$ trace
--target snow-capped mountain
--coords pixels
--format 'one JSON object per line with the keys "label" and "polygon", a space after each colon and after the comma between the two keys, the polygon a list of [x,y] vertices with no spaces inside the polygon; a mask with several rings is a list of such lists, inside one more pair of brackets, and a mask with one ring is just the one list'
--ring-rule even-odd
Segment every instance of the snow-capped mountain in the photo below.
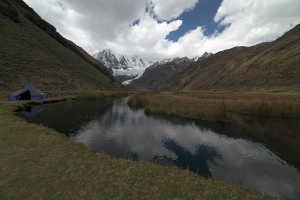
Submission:
{"label": "snow-capped mountain", "polygon": [[134,56],[130,57],[126,55],[119,54],[109,49],[106,49],[102,51],[93,55],[93,57],[100,61],[103,64],[108,68],[115,69],[115,70],[120,69],[126,70],[132,68],[141,68],[150,66],[153,62],[154,61],[149,61],[139,57],[140,56]]}
{"label": "snow-capped mountain", "polygon": [[174,57],[176,58],[172,58],[162,59],[164,60],[154,62],[150,67],[153,68],[157,67],[156,66],[164,64],[172,61],[179,58],[180,57]]}
{"label": "snow-capped mountain", "polygon": [[208,57],[214,53],[208,53],[206,52],[201,56],[198,55],[196,56],[191,59],[187,57],[181,57],[183,58],[177,57],[173,58],[165,59],[161,61],[154,62],[153,65],[152,65],[145,70],[145,71],[153,69],[157,67],[158,66],[165,64],[169,62],[174,62],[176,64],[187,62],[196,62],[204,59]]}
{"label": "snow-capped mountain", "polygon": [[[130,84],[132,80],[140,78],[143,74],[147,68],[151,69],[163,64],[182,59],[178,57],[174,58],[170,58],[164,59],[160,61],[152,61],[142,58],[138,56],[130,56],[119,54],[109,49],[104,50],[99,52],[93,55],[93,57],[103,64],[116,78],[120,82],[125,85]],[[197,56],[191,60],[195,62],[200,60],[206,58],[212,54],[205,52],[201,57]]]}
{"label": "snow-capped mountain", "polygon": [[125,55],[119,54],[109,49],[105,49],[105,50],[99,52],[93,55],[93,57],[103,64],[108,70],[112,72],[116,79],[123,83],[124,85],[129,84],[132,80],[140,78],[143,74],[146,69],[147,68],[154,65],[158,65],[166,63],[171,61],[175,59],[176,58],[170,58],[155,62],[156,61],[151,61],[140,57],[138,56],[132,56],[132,57]]}
{"label": "snow-capped mountain", "polygon": [[93,55],[93,57],[103,64],[105,67],[112,70],[114,76],[121,82],[140,78],[144,72],[147,67],[151,66],[154,62],[142,58],[138,56],[134,56],[130,57],[126,55],[119,54],[109,49],[105,49],[105,50],[99,52]]}

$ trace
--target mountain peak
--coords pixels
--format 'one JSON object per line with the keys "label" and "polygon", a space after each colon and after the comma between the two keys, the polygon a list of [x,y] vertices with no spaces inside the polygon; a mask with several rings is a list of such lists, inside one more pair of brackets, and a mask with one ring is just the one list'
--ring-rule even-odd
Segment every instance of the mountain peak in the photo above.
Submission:
{"label": "mountain peak", "polygon": [[124,84],[131,81],[132,80],[141,77],[147,67],[149,67],[153,62],[154,61],[149,61],[138,56],[139,55],[130,56],[116,53],[115,51],[109,49],[105,49],[93,55],[94,59],[95,58],[100,62],[107,68],[111,70],[113,74],[117,79],[118,80]]}
{"label": "mountain peak", "polygon": [[129,84],[133,79],[137,79],[141,77],[146,70],[155,68],[155,67],[166,63],[173,62],[177,64],[183,62],[195,62],[200,60],[206,58],[212,54],[206,52],[200,57],[198,56],[192,59],[186,57],[180,58],[181,57],[167,58],[156,62],[145,59],[137,55],[130,56],[116,53],[115,51],[109,49],[105,49],[93,55],[93,57],[103,64],[116,78],[118,80],[124,84]]}
{"label": "mountain peak", "polygon": [[193,60],[195,62],[202,60],[214,54],[210,52],[211,53],[206,52],[201,55],[203,56],[199,56],[198,54],[194,57],[190,60]]}

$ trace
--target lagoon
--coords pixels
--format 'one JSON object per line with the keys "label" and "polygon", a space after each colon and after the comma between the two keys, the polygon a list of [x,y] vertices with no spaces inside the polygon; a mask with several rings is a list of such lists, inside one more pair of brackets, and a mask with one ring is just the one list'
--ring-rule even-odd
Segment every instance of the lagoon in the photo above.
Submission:
{"label": "lagoon", "polygon": [[144,160],[162,165],[175,166],[184,169],[188,169],[205,177],[224,181],[275,196],[280,194],[287,199],[300,199],[300,125],[299,120],[291,120],[280,118],[276,118],[241,115],[241,120],[229,123],[194,120],[182,117],[165,115],[145,115],[143,110],[131,109],[126,103],[129,97],[116,100],[88,101],[70,101],[38,107],[29,107],[24,111],[17,114],[31,123],[42,124],[66,135],[76,142],[82,142],[88,146],[113,157],[126,158],[137,160]]}

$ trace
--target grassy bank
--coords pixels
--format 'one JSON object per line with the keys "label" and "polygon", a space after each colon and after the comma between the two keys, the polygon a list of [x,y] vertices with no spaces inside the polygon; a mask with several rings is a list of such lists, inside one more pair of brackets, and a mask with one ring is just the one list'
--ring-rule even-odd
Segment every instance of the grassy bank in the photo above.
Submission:
{"label": "grassy bank", "polygon": [[137,108],[144,108],[146,113],[167,114],[184,116],[196,119],[219,121],[229,122],[237,119],[232,115],[235,113],[258,114],[259,115],[272,116],[289,117],[300,118],[300,99],[292,96],[261,95],[233,94],[220,94],[198,93],[181,93],[163,94],[142,92],[142,93],[136,95],[132,98],[128,100],[128,105]]}
{"label": "grassy bank", "polygon": [[186,101],[183,99],[178,99],[174,95],[168,94],[153,94],[144,92],[139,94],[128,100],[128,105],[132,107],[140,108],[144,108],[145,113],[151,114],[149,113],[162,114],[179,115],[197,119],[209,120],[230,121],[232,120],[231,114],[228,110],[228,104],[223,101],[223,102],[214,101],[210,102],[206,100],[204,101],[194,102]]}
{"label": "grassy bank", "polygon": [[[3,199],[279,199],[277,198],[268,196],[256,191],[252,191],[244,188],[219,181],[209,180],[203,178],[187,170],[182,170],[174,167],[158,166],[151,163],[112,158],[87,147],[83,144],[74,142],[65,136],[49,128],[34,124],[29,124],[23,119],[17,117],[14,111],[24,107],[27,103],[36,103],[35,101],[13,102],[2,102],[0,104],[0,137],[0,198]],[[53,99],[56,101],[63,100],[63,98],[59,99]],[[41,103],[46,101],[38,101]]]}

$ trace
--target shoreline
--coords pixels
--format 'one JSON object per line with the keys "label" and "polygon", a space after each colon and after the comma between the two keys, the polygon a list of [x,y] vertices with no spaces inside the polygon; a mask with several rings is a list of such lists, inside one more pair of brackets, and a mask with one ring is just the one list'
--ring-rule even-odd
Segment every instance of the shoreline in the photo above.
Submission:
{"label": "shoreline", "polygon": [[11,199],[27,198],[29,199],[70,198],[107,199],[118,199],[122,198],[139,199],[143,198],[147,199],[160,198],[167,199],[184,198],[193,199],[197,198],[216,199],[232,199],[235,197],[238,199],[279,199],[256,191],[249,190],[240,186],[234,185],[220,181],[203,178],[192,172],[174,167],[162,166],[157,166],[150,162],[140,161],[140,162],[118,158],[113,158],[99,153],[95,150],[89,148],[82,143],[77,143],[65,136],[49,128],[39,125],[27,123],[24,119],[18,118],[15,114],[16,110],[23,108],[29,104],[39,105],[43,104],[71,99],[69,96],[60,98],[37,101],[15,102],[0,102],[0,118],[1,130],[0,128],[1,156],[2,164],[0,164],[1,174],[0,181],[0,197]]}

